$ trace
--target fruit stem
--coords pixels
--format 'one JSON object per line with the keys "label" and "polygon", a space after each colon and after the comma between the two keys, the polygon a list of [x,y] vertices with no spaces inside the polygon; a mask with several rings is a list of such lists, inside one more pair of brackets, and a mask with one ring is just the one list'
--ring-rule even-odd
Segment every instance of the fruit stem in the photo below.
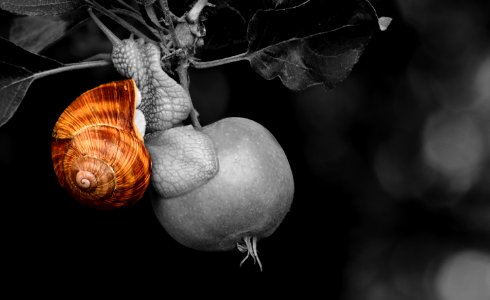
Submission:
{"label": "fruit stem", "polygon": [[257,237],[255,236],[249,237],[251,236],[247,236],[243,238],[245,245],[239,244],[237,242],[237,247],[239,251],[243,253],[247,252],[246,256],[244,258],[240,263],[240,268],[244,263],[248,258],[250,255],[255,263],[253,264],[258,263],[261,273],[263,270],[262,264],[258,256],[257,245]]}
{"label": "fruit stem", "polygon": [[[187,92],[189,97],[190,97],[190,92],[189,88],[190,84],[189,80],[188,71],[189,64],[185,61],[181,61],[178,66],[176,70],[178,74],[179,78],[179,81],[181,85],[186,91]],[[190,115],[191,120],[192,124],[195,129],[199,130],[203,129],[198,119],[199,114],[198,113],[196,109],[195,109],[191,99],[191,106],[192,104]]]}

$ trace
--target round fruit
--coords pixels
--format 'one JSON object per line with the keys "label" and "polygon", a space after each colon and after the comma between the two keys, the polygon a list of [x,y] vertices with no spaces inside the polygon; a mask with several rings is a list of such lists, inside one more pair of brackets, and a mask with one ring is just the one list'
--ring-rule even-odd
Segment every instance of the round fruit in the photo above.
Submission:
{"label": "round fruit", "polygon": [[272,234],[283,220],[291,205],[294,192],[293,176],[284,151],[270,132],[259,124],[251,120],[242,118],[226,118],[203,128],[202,132],[208,135],[214,144],[218,158],[219,170],[211,179],[194,189],[183,194],[170,198],[154,194],[152,198],[153,207],[158,219],[165,229],[175,240],[188,247],[199,250],[214,251],[225,251],[236,247],[247,254],[244,260],[250,256],[261,265],[257,256],[256,241]]}

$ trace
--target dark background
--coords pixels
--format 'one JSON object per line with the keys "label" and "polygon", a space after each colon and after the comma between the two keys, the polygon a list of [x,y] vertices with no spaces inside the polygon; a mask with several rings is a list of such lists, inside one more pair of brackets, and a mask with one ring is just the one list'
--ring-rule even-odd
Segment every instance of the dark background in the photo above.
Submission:
{"label": "dark background", "polygon": [[[242,254],[237,251],[218,253],[197,252],[180,245],[168,236],[153,215],[148,195],[133,208],[103,212],[81,206],[59,187],[51,163],[50,145],[52,128],[63,109],[81,93],[101,83],[120,78],[109,68],[70,72],[41,79],[33,83],[17,113],[0,131],[0,217],[2,221],[0,270],[6,287],[19,283],[24,287],[16,292],[53,292],[68,286],[74,291],[89,291],[104,287],[109,291],[137,290],[184,295],[194,292],[212,295],[259,295],[262,287],[279,294],[300,291],[303,295],[316,293],[324,299],[381,300],[401,299],[484,300],[490,292],[484,282],[486,272],[490,273],[490,138],[490,38],[489,5],[486,1],[400,0],[372,0],[379,15],[395,19],[387,32],[375,34],[362,57],[347,80],[331,92],[317,86],[301,92],[288,91],[279,80],[266,81],[252,71],[246,61],[206,70],[191,70],[191,93],[204,125],[229,116],[247,117],[261,123],[272,132],[286,152],[295,178],[295,197],[290,211],[274,235],[259,242],[259,254],[264,267],[263,273],[249,261],[239,268]],[[42,54],[67,62],[77,61],[93,54],[110,51],[110,46],[93,24],[85,24]],[[183,283],[187,288],[182,289],[174,283]],[[235,293],[224,292],[231,287]]]}

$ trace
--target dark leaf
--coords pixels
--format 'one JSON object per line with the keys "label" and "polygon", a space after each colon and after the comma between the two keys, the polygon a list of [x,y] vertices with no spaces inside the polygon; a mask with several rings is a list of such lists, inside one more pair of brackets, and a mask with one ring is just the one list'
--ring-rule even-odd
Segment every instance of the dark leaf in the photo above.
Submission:
{"label": "dark leaf", "polygon": [[200,50],[198,58],[208,60],[215,59],[247,51],[247,27],[250,20],[256,11],[260,9],[274,8],[275,4],[270,0],[250,0],[246,1],[240,0],[216,0],[212,2],[214,6],[204,9],[204,24],[206,28],[205,45]]}
{"label": "dark leaf", "polygon": [[34,54],[30,52],[25,50],[9,41],[0,37],[0,62],[6,63],[15,66],[19,66],[29,71],[34,73],[43,71],[59,67],[61,63],[43,56]]}
{"label": "dark leaf", "polygon": [[2,9],[17,14],[34,16],[35,15],[41,16],[50,15],[57,15],[66,13],[74,10],[83,5],[84,1],[82,0],[0,0],[0,9]]}
{"label": "dark leaf", "polygon": [[62,63],[29,52],[0,37],[0,126],[6,123],[13,115],[21,103],[30,85],[36,78],[37,73],[62,67]]}
{"label": "dark leaf", "polygon": [[21,103],[30,85],[34,80],[33,73],[16,66],[10,65],[6,63],[0,62],[0,127],[4,125],[14,114],[17,110]]}
{"label": "dark leaf", "polygon": [[249,44],[247,57],[253,69],[266,79],[280,78],[284,85],[293,90],[301,90],[313,85],[323,84],[328,88],[332,88],[346,78],[360,57],[372,34],[380,29],[376,13],[370,3],[364,0],[329,1],[311,0],[293,8],[260,10],[256,12],[249,24],[247,33]]}
{"label": "dark leaf", "polygon": [[272,2],[275,7],[289,7],[301,4],[302,3],[306,1],[304,0],[270,0],[270,2]]}
{"label": "dark leaf", "polygon": [[[261,9],[282,8],[300,4],[306,0],[249,0],[245,1],[241,0],[215,0],[210,1],[213,5],[204,9],[203,14],[204,25],[206,29],[205,44],[199,51],[197,56],[201,59],[206,60],[211,60],[236,54],[247,51],[247,31],[248,23],[256,12]],[[170,10],[176,9],[178,15],[189,9],[196,0],[180,0],[176,1],[169,1]]]}
{"label": "dark leaf", "polygon": [[10,29],[9,36],[9,40],[21,47],[33,53],[38,53],[48,46],[62,37],[72,28],[85,20],[88,16],[85,10],[78,10],[71,13],[58,16],[24,16],[13,19]]}
{"label": "dark leaf", "polygon": [[[298,5],[308,0],[249,0],[245,1],[241,0],[212,0],[213,7],[209,7],[204,10],[204,24],[206,29],[205,44],[200,50],[198,54],[199,58],[205,60],[210,60],[245,52],[247,49],[247,29],[249,22],[257,11],[263,9],[284,8]],[[196,1],[192,0],[186,4],[187,8]],[[171,9],[179,3],[172,3]]]}
{"label": "dark leaf", "polygon": [[[224,2],[218,2],[215,7],[208,9],[204,23],[206,32],[204,48],[200,48],[199,57],[204,58],[208,60],[226,56],[235,53],[245,52],[247,49],[246,28],[247,30],[248,21],[238,10],[223,1]],[[226,23],[226,27],[222,25]]]}

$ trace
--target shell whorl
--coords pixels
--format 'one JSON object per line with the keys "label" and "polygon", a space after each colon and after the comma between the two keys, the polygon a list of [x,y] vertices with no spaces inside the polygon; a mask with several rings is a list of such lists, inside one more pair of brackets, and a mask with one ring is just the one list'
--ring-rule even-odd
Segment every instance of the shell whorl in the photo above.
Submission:
{"label": "shell whorl", "polygon": [[63,112],[55,126],[53,133],[52,152],[54,167],[60,183],[65,188],[79,201],[90,206],[105,209],[130,205],[141,199],[149,183],[151,168],[150,156],[144,145],[142,137],[134,123],[137,95],[137,89],[133,80],[124,80],[99,86],[81,95]]}

